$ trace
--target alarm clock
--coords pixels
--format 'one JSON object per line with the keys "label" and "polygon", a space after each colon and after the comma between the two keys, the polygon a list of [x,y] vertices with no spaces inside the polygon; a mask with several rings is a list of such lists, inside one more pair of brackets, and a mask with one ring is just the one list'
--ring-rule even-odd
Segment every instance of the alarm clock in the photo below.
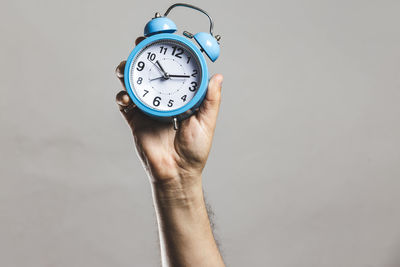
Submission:
{"label": "alarm clock", "polygon": [[[219,43],[220,35],[213,36],[213,21],[206,11],[192,5],[179,3],[169,7],[163,17],[158,13],[145,25],[144,32],[145,39],[136,46],[130,54],[127,60],[124,71],[124,82],[128,93],[133,102],[143,113],[157,120],[172,122],[176,130],[178,127],[178,122],[189,117],[197,111],[207,92],[209,77],[206,60],[203,53],[213,62],[219,57],[220,51]],[[201,32],[194,34],[184,30],[183,35],[175,34],[177,27],[173,21],[167,17],[171,10],[178,6],[190,8],[199,11],[208,17],[210,24],[209,32]]]}

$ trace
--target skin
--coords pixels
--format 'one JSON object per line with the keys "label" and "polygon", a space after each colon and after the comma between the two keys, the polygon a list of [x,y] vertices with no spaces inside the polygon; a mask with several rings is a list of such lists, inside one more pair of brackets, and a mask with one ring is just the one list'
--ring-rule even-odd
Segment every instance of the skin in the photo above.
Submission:
{"label": "skin", "polygon": [[[206,96],[201,106],[196,114],[181,122],[177,131],[174,130],[172,123],[163,123],[151,119],[135,107],[127,93],[124,84],[124,76],[125,60],[117,66],[116,73],[125,89],[117,94],[116,100],[123,116],[131,128],[137,152],[148,175],[152,189],[160,239],[161,259],[163,266],[225,266],[214,238],[210,224],[203,195],[202,184],[202,172],[204,168],[211,148],[221,97],[222,75],[216,74],[211,78]],[[140,36],[136,41],[136,45],[145,39]],[[123,112],[128,107],[129,111]]]}

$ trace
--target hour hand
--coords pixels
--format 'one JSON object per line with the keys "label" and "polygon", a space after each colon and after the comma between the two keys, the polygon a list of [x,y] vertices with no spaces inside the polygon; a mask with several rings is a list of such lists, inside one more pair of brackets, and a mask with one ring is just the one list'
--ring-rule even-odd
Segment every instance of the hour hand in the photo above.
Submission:
{"label": "hour hand", "polygon": [[159,67],[163,74],[164,78],[168,78],[170,76],[168,74],[161,65],[157,59],[156,61],[156,65]]}
{"label": "hour hand", "polygon": [[153,62],[155,61],[149,61],[154,65],[156,66],[155,67],[159,70],[162,75],[162,76],[164,79],[168,79],[169,78],[167,73],[165,71],[161,65],[158,61],[157,59],[156,63]]}

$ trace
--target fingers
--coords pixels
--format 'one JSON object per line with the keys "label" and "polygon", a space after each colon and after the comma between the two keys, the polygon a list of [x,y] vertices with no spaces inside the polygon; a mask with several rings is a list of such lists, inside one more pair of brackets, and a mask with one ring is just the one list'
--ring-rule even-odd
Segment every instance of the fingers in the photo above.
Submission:
{"label": "fingers", "polygon": [[120,108],[124,108],[132,104],[132,102],[127,92],[125,91],[120,91],[116,96],[116,101]]}
{"label": "fingers", "polygon": [[125,84],[124,81],[124,71],[126,63],[125,59],[124,61],[120,62],[115,71],[117,77],[120,81],[122,84],[124,90],[126,90]]}
{"label": "fingers", "polygon": [[117,77],[119,78],[123,78],[124,76],[124,71],[126,62],[124,59],[123,62],[122,60],[116,68],[115,72]]}
{"label": "fingers", "polygon": [[[115,71],[117,77],[120,81],[122,83],[123,89],[126,91],[120,91],[116,96],[116,101],[122,114],[130,125],[132,127],[132,123],[134,115],[138,113],[134,111],[136,106],[132,101],[129,96],[126,90],[124,79],[124,75],[126,62],[125,60],[120,62]],[[135,45],[139,45],[138,44],[145,39],[145,37],[138,37],[135,41]]]}
{"label": "fingers", "polygon": [[201,106],[197,115],[200,122],[206,125],[213,130],[215,126],[220,105],[221,97],[221,92],[223,77],[221,74],[216,74],[211,78],[208,86],[208,90],[205,98]]}
{"label": "fingers", "polygon": [[141,41],[145,40],[145,37],[141,36],[143,37],[138,37],[135,41],[135,45],[138,45]]}
{"label": "fingers", "polygon": [[121,113],[127,121],[128,123],[131,127],[133,130],[133,120],[135,116],[136,110],[136,106],[132,101],[126,91],[120,91],[116,96],[116,101],[118,105],[119,109]]}
{"label": "fingers", "polygon": [[129,115],[136,106],[132,101],[126,91],[120,91],[116,96],[116,101],[118,105],[120,110],[126,118],[126,115]]}

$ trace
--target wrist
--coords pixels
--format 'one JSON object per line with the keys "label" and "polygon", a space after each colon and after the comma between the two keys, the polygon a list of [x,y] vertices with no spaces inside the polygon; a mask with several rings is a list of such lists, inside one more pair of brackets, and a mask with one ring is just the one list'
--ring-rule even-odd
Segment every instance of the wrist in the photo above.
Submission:
{"label": "wrist", "polygon": [[201,175],[197,175],[193,176],[186,176],[184,177],[180,176],[176,178],[170,179],[152,179],[151,184],[155,204],[160,207],[185,207],[196,206],[204,202],[203,197],[202,182]]}

